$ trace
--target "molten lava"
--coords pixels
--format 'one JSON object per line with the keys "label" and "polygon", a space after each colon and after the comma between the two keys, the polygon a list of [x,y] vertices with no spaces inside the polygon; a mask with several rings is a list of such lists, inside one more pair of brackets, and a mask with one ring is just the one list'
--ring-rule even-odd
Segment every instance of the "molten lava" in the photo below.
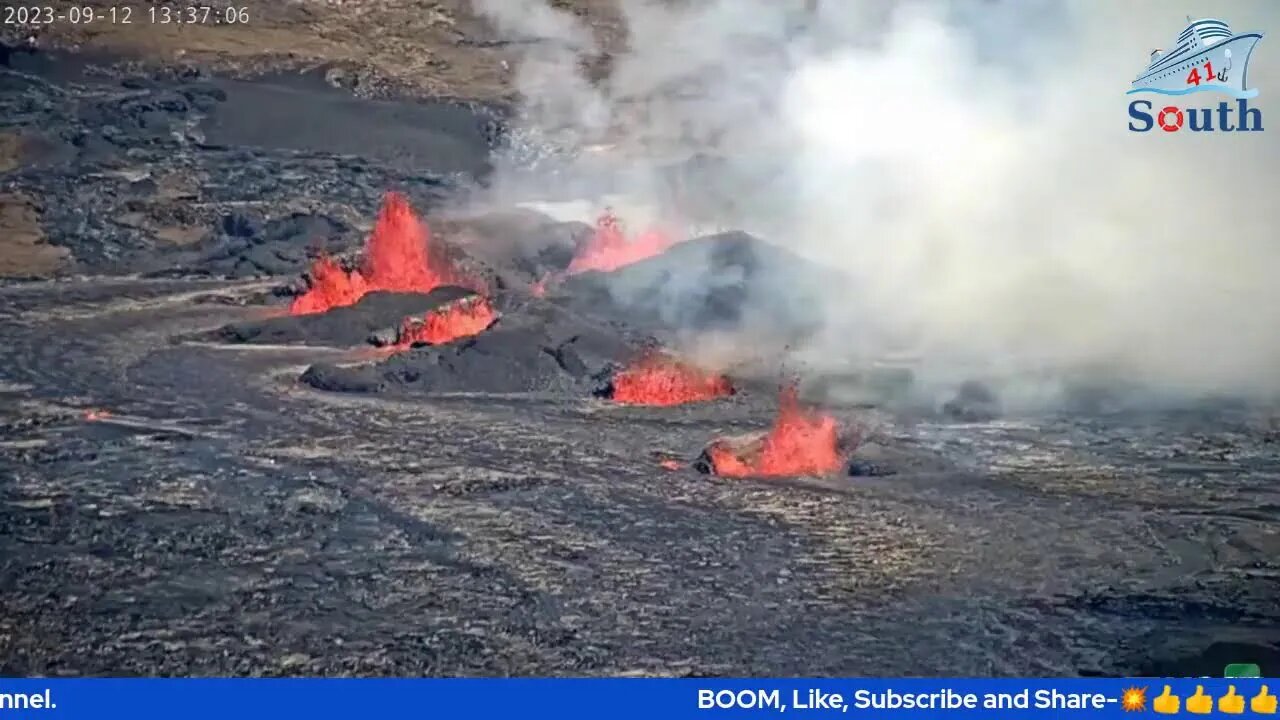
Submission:
{"label": "molten lava", "polygon": [[376,224],[364,247],[359,269],[348,272],[333,258],[322,257],[316,260],[311,270],[311,288],[295,299],[290,308],[291,314],[298,315],[323,312],[335,307],[351,305],[371,291],[427,292],[446,284],[473,287],[433,246],[427,226],[420,221],[404,196],[390,191],[385,196]]}
{"label": "molten lava", "polygon": [[408,348],[417,342],[435,345],[447,343],[453,340],[478,334],[488,328],[497,318],[497,314],[487,298],[479,295],[462,299],[428,312],[421,320],[407,320],[402,326],[398,335],[397,348]]}
{"label": "molten lava", "polygon": [[651,230],[631,239],[626,237],[616,216],[610,211],[606,211],[597,221],[594,234],[576,254],[565,272],[570,275],[592,270],[608,272],[662,253],[677,242],[673,236],[655,229]]}
{"label": "molten lava", "polygon": [[361,273],[375,289],[404,292],[428,292],[444,284],[457,284],[457,274],[444,258],[434,252],[428,227],[418,219],[405,197],[397,193],[387,193],[374,229],[366,244],[360,269]]}
{"label": "molten lava", "polygon": [[731,382],[722,375],[709,372],[661,353],[650,353],[640,358],[637,362],[614,375],[611,399],[623,404],[668,406],[708,400],[730,395],[734,392]]}
{"label": "molten lava", "polygon": [[837,422],[832,417],[803,407],[799,404],[796,387],[792,385],[782,389],[779,413],[772,428],[761,438],[743,443],[722,439],[712,442],[707,448],[706,453],[716,474],[729,477],[769,477],[829,474],[840,470],[844,459],[839,447]]}
{"label": "molten lava", "polygon": [[348,306],[354,304],[369,291],[368,283],[358,271],[347,272],[335,258],[323,256],[315,261],[310,271],[311,279],[311,287],[307,292],[295,298],[290,307],[290,314],[297,315],[311,314],[324,312],[334,307]]}

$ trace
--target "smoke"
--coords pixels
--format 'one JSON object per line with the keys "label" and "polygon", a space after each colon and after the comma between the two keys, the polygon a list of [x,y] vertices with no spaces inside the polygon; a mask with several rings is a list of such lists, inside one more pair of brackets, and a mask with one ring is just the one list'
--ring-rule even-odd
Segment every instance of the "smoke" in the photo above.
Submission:
{"label": "smoke", "polygon": [[[800,3],[754,0],[666,3],[620,0],[628,40],[602,81],[587,80],[583,60],[599,51],[578,18],[535,2],[509,3],[485,0],[477,5],[511,33],[533,39],[517,80],[527,105],[521,131],[557,148],[556,186],[574,194],[620,192],[661,216],[704,227],[740,227],[849,276],[849,283],[823,282],[813,310],[825,328],[800,352],[808,364],[835,369],[892,354],[916,356],[937,379],[1000,378],[1011,380],[1078,378],[1135,382],[1174,396],[1280,392],[1280,241],[1274,229],[1280,210],[1264,198],[1280,164],[1280,125],[1261,133],[1129,133],[1125,91],[1153,47],[1167,47],[1197,4],[1170,0],[822,2],[808,15]],[[1280,29],[1280,7],[1269,0],[1239,0],[1213,8],[1236,32]],[[1264,37],[1248,69],[1266,125],[1280,122],[1280,105],[1271,109],[1278,50]],[[495,186],[512,197],[529,195],[529,178],[512,170]],[[1204,94],[1171,104],[1206,106],[1221,98]],[[810,277],[782,278],[797,285],[817,285]],[[548,176],[540,170],[536,186],[545,190]]]}

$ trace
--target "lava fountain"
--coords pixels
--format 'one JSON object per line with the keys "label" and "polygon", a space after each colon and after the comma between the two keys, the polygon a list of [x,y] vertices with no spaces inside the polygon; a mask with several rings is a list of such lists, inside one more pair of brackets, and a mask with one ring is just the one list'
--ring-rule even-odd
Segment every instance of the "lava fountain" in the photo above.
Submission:
{"label": "lava fountain", "polygon": [[841,469],[845,459],[839,447],[838,426],[833,417],[801,406],[795,384],[784,387],[781,394],[779,412],[771,429],[762,436],[744,440],[716,439],[706,449],[705,453],[714,474],[730,477],[782,477],[810,475],[828,475]]}
{"label": "lava fountain", "polygon": [[476,295],[458,300],[428,312],[422,319],[409,318],[401,325],[396,344],[396,349],[406,349],[417,343],[437,345],[478,334],[486,329],[496,321],[498,314],[486,297]]}
{"label": "lava fountain", "polygon": [[732,395],[734,390],[731,383],[725,376],[708,371],[659,352],[650,352],[614,375],[608,397],[619,404],[667,406],[710,400],[721,397]]}
{"label": "lava fountain", "polygon": [[566,270],[567,276],[591,270],[608,272],[660,254],[676,243],[674,236],[654,228],[632,238],[627,238],[616,215],[610,210],[606,210],[597,221],[594,233],[578,251]]}
{"label": "lava fountain", "polygon": [[385,291],[425,293],[443,285],[472,286],[432,243],[428,227],[417,217],[407,199],[399,193],[387,192],[374,228],[363,249],[359,269],[348,271],[334,258],[322,257],[316,260],[311,269],[311,287],[303,294],[295,298],[289,312],[295,315],[313,314],[356,303],[368,292]]}

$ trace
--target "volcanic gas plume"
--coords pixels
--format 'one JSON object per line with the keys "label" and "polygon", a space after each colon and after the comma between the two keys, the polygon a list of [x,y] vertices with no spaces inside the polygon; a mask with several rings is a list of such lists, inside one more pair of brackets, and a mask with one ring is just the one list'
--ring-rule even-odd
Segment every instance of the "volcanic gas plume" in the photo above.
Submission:
{"label": "volcanic gas plume", "polygon": [[651,229],[632,238],[627,238],[616,215],[607,209],[597,221],[595,232],[577,253],[566,270],[566,274],[571,275],[591,270],[608,272],[662,253],[677,242],[673,236],[657,229]]}
{"label": "volcanic gas plume", "polygon": [[426,313],[422,319],[406,319],[400,329],[396,345],[397,349],[407,348],[417,343],[442,344],[464,337],[478,334],[488,328],[497,318],[497,313],[488,299],[482,296],[470,296],[456,301]]}
{"label": "volcanic gas plume", "polygon": [[613,375],[610,399],[622,404],[666,406],[709,400],[730,395],[734,392],[731,382],[722,375],[705,370],[662,353],[652,352],[643,356],[634,363]]}
{"label": "volcanic gas plume", "polygon": [[788,385],[781,392],[779,413],[771,429],[764,436],[742,440],[722,438],[714,441],[707,447],[705,453],[715,474],[730,477],[776,477],[831,474],[841,468],[844,458],[839,446],[837,422],[831,416],[800,406],[796,385]]}
{"label": "volcanic gas plume", "polygon": [[370,291],[416,292],[425,293],[443,285],[457,285],[471,288],[475,284],[462,276],[432,244],[429,229],[415,214],[407,199],[399,193],[387,192],[375,226],[364,247],[359,268],[348,272],[332,257],[320,257],[311,268],[311,286],[307,292],[297,297],[290,306],[291,314],[300,315],[324,312],[332,308],[354,304]]}
{"label": "volcanic gas plume", "polygon": [[536,281],[530,284],[529,291],[531,295],[538,298],[542,298],[546,296],[548,283],[554,278],[549,274],[545,274]]}

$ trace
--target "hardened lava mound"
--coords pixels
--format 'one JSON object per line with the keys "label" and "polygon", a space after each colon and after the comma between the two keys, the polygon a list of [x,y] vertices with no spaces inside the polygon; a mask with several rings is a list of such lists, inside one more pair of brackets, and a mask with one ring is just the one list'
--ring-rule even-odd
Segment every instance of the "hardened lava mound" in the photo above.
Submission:
{"label": "hardened lava mound", "polygon": [[[404,197],[390,192],[359,255],[348,259],[319,255],[284,315],[221,327],[213,336],[230,342],[315,344],[335,346],[375,345],[391,352],[372,360],[320,363],[305,371],[300,380],[320,390],[368,393],[417,394],[438,392],[555,393],[609,398],[623,404],[668,405],[730,396],[733,385],[721,368],[700,368],[674,357],[663,367],[654,367],[654,349],[678,337],[704,332],[766,328],[781,338],[793,339],[813,330],[801,292],[779,301],[773,278],[779,274],[797,278],[808,269],[799,259],[743,233],[678,240],[654,231],[628,238],[618,218],[605,212],[594,229],[575,223],[557,223],[531,212],[503,214],[442,223],[450,235],[435,234]],[[524,230],[523,243],[509,240]]]}

